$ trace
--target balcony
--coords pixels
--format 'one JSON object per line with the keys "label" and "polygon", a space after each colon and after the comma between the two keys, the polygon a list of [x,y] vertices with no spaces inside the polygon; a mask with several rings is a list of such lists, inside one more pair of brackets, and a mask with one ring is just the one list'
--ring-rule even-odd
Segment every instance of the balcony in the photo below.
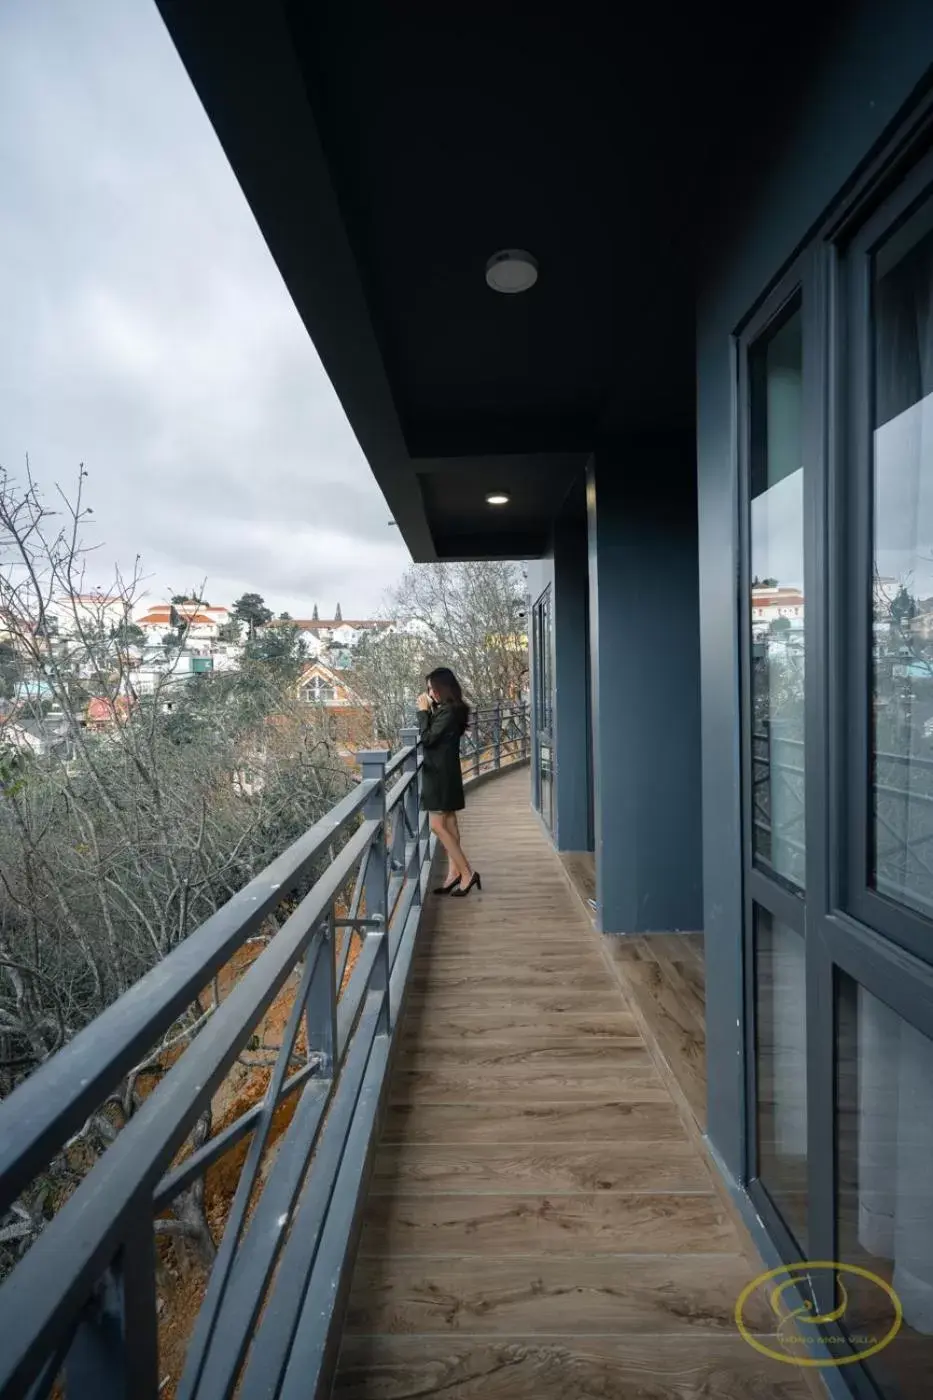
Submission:
{"label": "balcony", "polygon": [[597,934],[530,808],[527,775],[515,771],[474,794],[463,823],[465,845],[485,879],[481,898],[431,903],[418,940],[362,1226],[334,1391],[343,1400],[400,1400],[413,1395],[471,1397],[656,1397],[780,1400],[811,1394],[799,1371],[761,1356],[739,1336],[733,1314],[739,1293],[763,1267],[709,1167],[702,1141],[702,1021],[698,1009],[701,964],[692,939],[609,940]]}
{"label": "balcony", "polygon": [[[463,826],[465,843],[485,883],[465,901],[428,899],[433,851],[418,800],[418,747],[363,757],[363,780],[345,801],[0,1107],[1,1209],[7,1212],[201,990],[216,980],[287,891],[289,911],[261,953],[229,988],[135,1114],[48,1223],[1,1287],[0,1395],[38,1397],[300,1397],[504,1396],[567,1396],[788,1397],[808,1393],[798,1371],[762,1357],[736,1333],[735,1299],[762,1267],[704,1155],[697,1104],[680,1086],[684,1056],[701,1080],[702,1025],[682,986],[697,981],[699,964],[688,940],[606,940],[597,934],[530,808],[526,768],[527,716],[520,705],[485,714],[474,730],[465,768],[475,778]],[[167,1346],[160,1303],[166,1229],[184,1237],[190,1193],[223,1161],[235,1167],[235,1186],[181,1348]],[[194,1132],[237,1059],[280,1006],[279,1048],[262,1099],[211,1135]]]}

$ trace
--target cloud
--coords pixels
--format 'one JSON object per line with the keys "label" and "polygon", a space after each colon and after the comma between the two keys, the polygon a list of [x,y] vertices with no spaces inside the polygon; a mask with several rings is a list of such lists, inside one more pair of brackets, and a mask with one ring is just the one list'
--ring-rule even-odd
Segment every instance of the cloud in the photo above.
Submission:
{"label": "cloud", "polygon": [[0,215],[0,303],[4,308],[0,361],[0,462],[14,472],[28,454],[39,482],[69,484],[83,460],[103,559],[113,558],[127,569],[139,553],[154,592],[209,577],[209,593],[225,599],[247,589],[261,591],[275,609],[303,610],[316,600],[324,612],[339,599],[346,613],[371,611],[409,558],[337,399],[151,0],[6,0],[0,12],[0,165],[5,175]]}

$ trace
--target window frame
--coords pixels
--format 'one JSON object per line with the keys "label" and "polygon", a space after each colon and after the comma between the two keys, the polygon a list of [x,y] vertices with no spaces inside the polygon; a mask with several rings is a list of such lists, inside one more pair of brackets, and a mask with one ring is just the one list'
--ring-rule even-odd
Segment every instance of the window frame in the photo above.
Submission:
{"label": "window frame", "polygon": [[[795,911],[805,943],[806,968],[808,1257],[837,1259],[836,1089],[838,984],[842,973],[886,1003],[918,1031],[933,1039],[933,942],[927,920],[858,885],[855,875],[867,872],[868,755],[852,719],[855,700],[861,707],[861,734],[865,736],[871,678],[866,666],[859,672],[853,641],[868,646],[869,630],[858,631],[857,604],[864,620],[871,591],[871,535],[853,536],[853,511],[864,511],[871,482],[864,470],[854,473],[850,454],[853,402],[848,335],[853,316],[853,250],[887,233],[895,210],[913,206],[933,181],[933,87],[907,105],[822,217],[803,236],[796,252],[733,335],[733,410],[736,496],[737,696],[740,715],[743,925],[738,947],[743,983],[743,1023],[737,1034],[745,1062],[741,1144],[745,1169],[740,1186],[781,1258],[792,1262],[800,1253],[756,1173],[757,1114],[754,937],[754,904],[793,929]],[[748,802],[751,604],[749,562],[747,349],[800,285],[804,312],[804,483],[806,842],[806,890],[795,895],[751,863]],[[844,1372],[845,1385],[857,1400],[878,1400],[879,1391],[862,1367],[852,1364]],[[859,826],[848,797],[861,780],[864,816]],[[830,1309],[836,1300],[819,1287],[816,1302]],[[851,858],[864,840],[862,866]],[[868,586],[860,596],[859,563]],[[863,318],[863,338],[871,325]]]}
{"label": "window frame", "polygon": [[[803,916],[798,906],[805,901],[806,882],[800,887],[754,853],[754,754],[753,633],[751,537],[752,533],[752,505],[751,482],[754,453],[752,399],[755,387],[750,363],[757,348],[800,309],[804,367],[802,382],[806,384],[807,347],[804,276],[800,265],[781,281],[739,338],[739,386],[740,580],[739,619],[741,646],[743,809],[743,855],[754,897],[776,917],[803,933]],[[804,513],[802,547],[806,575],[806,527],[807,487],[806,450],[804,442]],[[770,909],[764,888],[781,901],[783,910]],[[806,677],[807,626],[804,631]],[[787,903],[783,896],[787,894],[794,903]],[[806,604],[807,584],[805,577],[804,596]],[[807,755],[806,731],[803,750]]]}
{"label": "window frame", "polygon": [[926,962],[933,962],[933,919],[876,890],[870,883],[872,823],[871,764],[872,646],[874,537],[873,533],[872,256],[918,205],[933,199],[933,153],[932,149],[896,180],[893,172],[859,223],[836,243],[839,314],[834,327],[837,380],[838,448],[830,469],[840,484],[846,467],[847,492],[838,491],[837,533],[844,562],[838,576],[847,582],[836,604],[835,629],[840,641],[848,722],[841,731],[848,737],[840,770],[836,848],[839,856],[838,907]]}
{"label": "window frame", "polygon": [[533,606],[534,649],[533,654],[535,672],[534,676],[535,726],[539,734],[552,735],[553,715],[552,681],[553,675],[552,646],[552,589],[549,583],[542,591]]}
{"label": "window frame", "polygon": [[[806,891],[755,859],[753,840],[754,802],[754,773],[753,752],[754,700],[752,685],[753,642],[751,584],[751,473],[752,465],[751,358],[754,348],[776,327],[798,301],[805,317],[807,301],[801,266],[795,264],[771,291],[735,338],[736,370],[736,414],[738,449],[738,597],[737,601],[741,775],[743,903],[742,962],[744,1027],[744,1168],[746,1189],[780,1249],[793,1252],[797,1246],[759,1175],[757,1120],[758,1086],[756,994],[757,972],[756,936],[758,907],[805,940]],[[809,674],[808,631],[805,627],[805,675]],[[806,505],[807,473],[804,469],[804,496]]]}
{"label": "window frame", "polygon": [[[553,621],[553,588],[549,582],[532,605],[532,662],[533,748],[535,760],[533,781],[535,805],[548,830],[554,831],[554,749],[553,744],[554,694]],[[542,752],[545,747],[548,753],[548,771],[545,776]]]}

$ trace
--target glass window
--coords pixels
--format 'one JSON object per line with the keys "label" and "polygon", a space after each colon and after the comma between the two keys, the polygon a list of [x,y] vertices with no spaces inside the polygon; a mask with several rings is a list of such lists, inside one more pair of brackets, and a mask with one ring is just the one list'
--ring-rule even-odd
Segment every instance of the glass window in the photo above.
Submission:
{"label": "glass window", "polygon": [[757,906],[755,925],[755,996],[758,1177],[801,1249],[807,1247],[807,1140],[805,947],[802,937]]}
{"label": "glass window", "polygon": [[551,751],[553,711],[551,591],[548,587],[538,600],[533,609],[533,650],[535,722],[538,738],[538,769],[537,782],[539,810],[549,829],[553,829],[553,774]]}
{"label": "glass window", "polygon": [[874,256],[872,352],[873,588],[871,824],[870,879],[879,892],[929,916],[933,911],[933,201],[928,201],[881,246]]}
{"label": "glass window", "polygon": [[549,734],[551,730],[552,718],[551,632],[551,593],[548,587],[534,606],[534,648],[536,725],[539,732]]}
{"label": "glass window", "polygon": [[326,704],[335,703],[336,693],[334,686],[316,676],[304,687],[304,698],[309,703]]}
{"label": "glass window", "polygon": [[802,319],[799,302],[752,347],[749,358],[750,410],[750,507],[753,848],[755,859],[802,888],[805,877],[804,739],[804,588],[802,414]]}
{"label": "glass window", "polygon": [[[933,1388],[933,1042],[909,1025],[893,1009],[844,976],[839,985],[837,1016],[837,1081],[838,1261],[867,1270],[893,1287],[903,1310],[903,1326],[893,1341],[865,1362],[882,1394],[904,1400],[928,1400]],[[850,1296],[842,1320],[849,1337],[884,1336],[894,1319],[893,1303],[876,1284],[848,1273],[843,1278]]]}

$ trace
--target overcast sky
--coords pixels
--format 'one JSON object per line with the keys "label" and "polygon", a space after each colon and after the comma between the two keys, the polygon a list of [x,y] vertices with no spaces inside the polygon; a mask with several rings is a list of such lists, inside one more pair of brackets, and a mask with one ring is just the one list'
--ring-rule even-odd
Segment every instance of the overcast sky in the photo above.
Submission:
{"label": "overcast sky", "polygon": [[339,600],[345,616],[368,614],[404,569],[409,557],[316,355],[151,0],[1,0],[0,25],[0,464],[15,472],[28,456],[42,486],[69,483],[83,459],[101,547],[89,585],[107,585],[111,560],[127,568],[140,553],[152,594],[185,590],[207,577],[210,602],[228,601],[247,590],[261,592],[272,607],[301,615],[317,601],[325,617]]}

